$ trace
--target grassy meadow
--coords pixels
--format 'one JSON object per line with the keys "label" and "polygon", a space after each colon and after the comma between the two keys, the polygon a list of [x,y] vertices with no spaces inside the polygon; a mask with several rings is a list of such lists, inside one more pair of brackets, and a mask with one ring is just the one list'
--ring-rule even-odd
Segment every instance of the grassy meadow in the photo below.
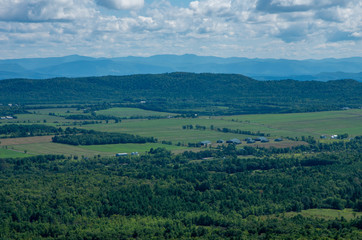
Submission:
{"label": "grassy meadow", "polygon": [[27,151],[27,153],[34,155],[53,154],[70,156],[68,155],[91,157],[99,155],[106,156],[114,156],[115,153],[111,152],[102,151],[95,151],[82,148],[83,147],[69,145],[50,142],[46,143],[38,143],[22,144],[11,146],[15,149],[13,150],[22,151]]}
{"label": "grassy meadow", "polygon": [[173,113],[162,112],[152,111],[134,108],[111,108],[109,109],[97,111],[97,114],[102,115],[120,117],[118,118],[123,118],[142,117],[159,117],[157,116],[164,117],[173,116],[177,115]]}
{"label": "grassy meadow", "polygon": [[[209,128],[213,125],[214,129],[221,128],[237,129],[255,132],[259,131],[268,134],[273,138],[280,137],[289,137],[312,136],[317,138],[321,135],[330,135],[347,133],[351,136],[362,135],[362,110],[349,110],[347,111],[319,112],[311,113],[283,114],[248,115],[228,116],[210,117],[188,118],[153,119],[149,120],[126,120],[118,124],[101,124],[84,126],[84,128],[108,132],[122,132],[136,134],[143,136],[153,136],[161,140],[185,143],[206,140],[215,141],[219,139],[223,139],[238,138],[242,139],[249,136],[245,135],[218,132]],[[205,126],[207,130],[183,130],[182,125],[196,125]]]}
{"label": "grassy meadow", "polygon": [[293,136],[302,136],[300,135],[308,136],[308,135],[316,137],[323,135],[330,135],[347,133],[352,136],[361,135],[362,133],[362,109],[352,109],[354,110],[338,111],[331,111],[321,112],[305,113],[283,114],[269,114],[230,116],[222,117],[222,119],[234,121],[240,121],[241,123],[250,122],[250,125],[259,126],[260,128],[275,134]]}
{"label": "grassy meadow", "polygon": [[182,150],[187,149],[186,147],[182,147],[173,145],[169,145],[157,143],[134,144],[133,144],[129,143],[130,144],[117,144],[97,145],[81,146],[82,149],[90,150],[92,151],[105,152],[118,153],[122,152],[126,153],[137,152],[140,154],[147,152],[152,148],[164,148],[171,151],[176,150]]}
{"label": "grassy meadow", "polygon": [[8,148],[10,149],[0,148],[0,158],[18,158],[30,156],[29,154],[25,154],[23,151],[19,151],[14,149]]}

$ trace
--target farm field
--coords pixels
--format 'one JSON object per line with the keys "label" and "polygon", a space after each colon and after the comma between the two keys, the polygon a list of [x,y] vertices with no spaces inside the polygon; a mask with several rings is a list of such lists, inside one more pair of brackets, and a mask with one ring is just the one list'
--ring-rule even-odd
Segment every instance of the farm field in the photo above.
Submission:
{"label": "farm field", "polygon": [[[313,113],[283,114],[248,115],[230,116],[190,118],[186,118],[141,120],[126,120],[119,124],[101,124],[84,126],[85,129],[94,129],[99,131],[112,132],[122,132],[136,134],[143,136],[153,136],[161,140],[185,143],[206,140],[215,141],[219,139],[223,139],[238,138],[242,139],[251,136],[236,134],[219,132],[214,130],[209,130],[212,125],[214,129],[221,128],[237,129],[255,132],[259,131],[268,134],[273,138],[280,137],[289,137],[312,136],[317,138],[321,135],[328,135],[348,133],[351,136],[362,135],[362,110],[349,110],[347,111],[319,112]],[[182,125],[196,125],[205,126],[207,130],[183,130]]]}
{"label": "farm field", "polygon": [[28,154],[23,153],[25,152],[21,152],[14,150],[10,149],[0,148],[0,158],[18,158],[31,156]]}
{"label": "farm field", "polygon": [[41,143],[51,142],[51,140],[52,136],[38,136],[34,137],[29,137],[13,138],[9,138],[1,139],[0,147],[2,145],[4,146],[24,144]]}
{"label": "farm field", "polygon": [[330,135],[347,133],[352,136],[361,135],[362,133],[362,109],[353,109],[355,110],[321,112],[288,114],[244,115],[223,117],[221,119],[239,121],[248,121],[250,124],[260,126],[261,128],[273,133],[286,134],[290,136],[296,136],[301,135],[317,137],[321,135]]}
{"label": "farm field", "polygon": [[[118,123],[101,121],[97,124],[80,125],[81,121],[66,120],[62,117],[49,115],[50,112],[60,114],[79,113],[75,108],[51,108],[47,109],[34,110],[36,114],[17,114],[18,119],[2,121],[0,125],[12,123],[27,124],[36,123],[59,127],[74,127],[105,132],[129,133],[146,137],[156,137],[159,143],[140,145],[116,145],[72,146],[63,144],[59,145],[51,142],[51,136],[46,136],[23,138],[0,139],[1,145],[6,146],[16,145],[15,150],[22,152],[26,150],[29,154],[59,154],[92,156],[96,155],[111,156],[119,152],[145,152],[152,148],[163,147],[176,153],[187,150],[196,150],[188,147],[179,147],[175,144],[180,144],[186,146],[190,143],[197,143],[201,141],[208,140],[213,143],[212,147],[217,147],[216,141],[220,139],[227,140],[234,138],[243,139],[256,136],[217,131],[216,128],[240,129],[240,130],[270,134],[270,143],[262,143],[246,144],[245,141],[237,147],[249,146],[256,147],[269,147],[284,148],[307,144],[301,141],[293,141],[285,139],[281,142],[274,142],[273,139],[280,137],[284,138],[289,137],[314,136],[318,140],[320,135],[327,135],[347,133],[352,136],[362,135],[362,110],[356,110],[287,114],[242,115],[232,116],[219,116],[215,117],[201,116],[197,118],[176,118],[150,119],[127,119]],[[170,113],[162,113],[133,108],[112,108],[105,110],[98,111],[97,114],[121,117],[150,116],[159,116],[163,114],[168,117]],[[186,125],[192,125],[194,129],[182,129]],[[172,145],[159,144],[162,141],[172,142]],[[320,141],[330,143],[336,140],[327,139]],[[197,125],[205,127],[205,130],[195,129]]]}
{"label": "farm field", "polygon": [[147,152],[152,148],[164,148],[171,151],[176,150],[182,150],[187,149],[186,147],[182,147],[157,143],[134,144],[133,144],[130,143],[126,144],[115,144],[99,145],[81,146],[82,150],[83,149],[102,152],[108,152],[117,153],[121,152],[125,153],[138,152],[141,154]]}
{"label": "farm field", "polygon": [[109,109],[97,111],[97,114],[109,116],[113,116],[121,118],[143,117],[159,117],[157,116],[164,117],[173,116],[177,115],[173,113],[162,112],[152,111],[134,108],[111,108]]}
{"label": "farm field", "polygon": [[63,117],[46,115],[40,114],[18,114],[16,115],[17,119],[5,120],[1,120],[0,123],[3,124],[36,124],[53,123],[53,125],[60,123],[71,122],[71,120],[65,119]]}
{"label": "farm field", "polygon": [[74,155],[90,157],[101,155],[102,156],[114,156],[116,153],[123,152],[129,153],[134,152],[138,152],[141,154],[147,152],[152,148],[156,148],[161,147],[171,151],[181,151],[189,148],[184,147],[180,147],[172,145],[168,145],[156,143],[138,144],[113,144],[101,145],[79,146],[75,146],[69,145],[50,142],[46,142],[42,143],[35,143],[23,144],[15,145],[11,146],[14,150],[23,152],[26,151],[30,154],[34,155],[45,154],[60,154],[68,156],[70,155]]}
{"label": "farm field", "polygon": [[239,134],[221,133],[223,132],[211,131],[210,129],[204,130],[186,130],[182,129],[182,125],[203,125],[209,127],[214,124],[216,127],[224,124],[237,126],[237,124],[228,124],[228,122],[216,119],[207,119],[203,118],[197,119],[178,119],[164,119],[142,120],[126,120],[121,123],[115,124],[97,124],[84,126],[84,128],[89,130],[92,129],[99,131],[110,132],[121,132],[140,135],[141,136],[155,136],[159,141],[166,140],[175,143],[182,142],[180,143],[197,142],[205,140],[215,141],[221,138],[227,139],[237,137],[241,138],[243,136]]}
{"label": "farm field", "polygon": [[103,156],[113,156],[114,154],[113,152],[109,152],[103,151],[104,152],[90,150],[81,148],[81,147],[55,143],[51,142],[46,142],[48,143],[41,143],[23,144],[11,146],[16,150],[19,151],[27,151],[27,153],[34,155],[53,154],[71,156],[69,155],[76,156],[82,156],[91,157],[96,156],[100,154]]}

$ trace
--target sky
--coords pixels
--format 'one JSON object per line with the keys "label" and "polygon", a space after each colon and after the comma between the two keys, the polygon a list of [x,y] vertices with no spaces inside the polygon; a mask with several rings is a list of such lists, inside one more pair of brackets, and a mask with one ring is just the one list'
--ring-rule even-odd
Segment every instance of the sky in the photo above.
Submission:
{"label": "sky", "polygon": [[362,56],[362,0],[212,0],[191,1],[187,0],[0,0],[0,59],[39,57],[56,57],[76,54],[86,56],[101,57],[148,56],[162,54],[194,54],[204,56],[260,58],[313,59]]}

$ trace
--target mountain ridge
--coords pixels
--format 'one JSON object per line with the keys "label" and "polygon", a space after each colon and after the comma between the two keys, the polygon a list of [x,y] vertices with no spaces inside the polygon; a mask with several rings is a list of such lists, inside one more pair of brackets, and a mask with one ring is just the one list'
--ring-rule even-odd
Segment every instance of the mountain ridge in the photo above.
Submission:
{"label": "mountain ridge", "polygon": [[[22,78],[37,79],[41,79],[57,77],[82,77],[115,75],[152,74],[159,74],[173,72],[212,73],[239,74],[245,75],[258,80],[280,80],[284,79],[305,80],[315,80],[322,81],[344,79],[352,78],[362,82],[362,57],[338,58],[295,60],[281,59],[267,59],[236,57],[226,58],[210,56],[199,56],[191,54],[179,55],[165,54],[146,57],[139,57],[135,56],[108,58],[98,58],[76,55],[71,55],[62,57],[40,58],[8,59],[0,60],[0,79]],[[12,68],[5,68],[11,64]]]}

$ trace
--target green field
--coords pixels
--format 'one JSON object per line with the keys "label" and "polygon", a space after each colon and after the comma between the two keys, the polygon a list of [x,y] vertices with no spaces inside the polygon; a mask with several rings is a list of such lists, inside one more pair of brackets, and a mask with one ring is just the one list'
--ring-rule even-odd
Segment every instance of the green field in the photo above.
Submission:
{"label": "green field", "polygon": [[70,155],[85,156],[89,157],[101,154],[103,156],[111,156],[115,154],[112,152],[106,152],[94,151],[86,149],[84,149],[78,146],[74,146],[70,145],[54,143],[53,142],[49,142],[47,143],[36,143],[26,144],[16,145],[12,146],[15,150],[22,151],[26,150],[29,154],[37,155],[48,154],[61,154],[69,156]]}
{"label": "green field", "polygon": [[[168,145],[157,143],[135,144],[114,144],[102,145],[80,146],[75,146],[50,142],[46,143],[36,143],[15,145],[13,146],[14,150],[22,152],[26,150],[30,154],[36,155],[45,154],[61,154],[69,156],[70,155],[85,156],[90,157],[98,155],[105,156],[113,156],[117,153],[121,152],[125,152],[129,153],[134,152],[139,152],[140,154],[150,150],[152,148],[156,148],[161,147],[171,151],[178,151],[186,149],[185,147],[180,147],[172,145]],[[12,150],[8,152],[13,152]]]}
{"label": "green field", "polygon": [[205,140],[215,141],[219,139],[225,139],[225,140],[236,137],[241,138],[246,137],[239,134],[224,133],[210,130],[211,129],[203,130],[183,130],[182,125],[201,125],[209,127],[213,125],[216,127],[222,127],[224,126],[237,128],[237,123],[230,122],[217,119],[208,119],[204,118],[196,119],[170,119],[140,120],[126,120],[118,124],[98,124],[84,126],[84,128],[107,132],[121,132],[140,135],[141,136],[155,136],[159,141],[166,140],[175,143],[181,142],[182,143],[197,142]]}
{"label": "green field", "polygon": [[182,147],[157,143],[147,143],[143,144],[115,144],[99,145],[81,146],[81,148],[94,151],[105,152],[120,153],[118,152],[126,153],[137,152],[142,153],[147,152],[152,148],[165,148],[170,151],[175,150],[182,150],[187,149],[186,147]]}
{"label": "green field", "polygon": [[0,123],[7,124],[14,124],[12,123],[21,124],[28,124],[26,123],[35,124],[54,123],[59,123],[72,122],[72,120],[68,120],[63,118],[63,117],[54,116],[37,114],[17,114],[17,119],[5,120],[1,120]]}
{"label": "green field", "polygon": [[[312,113],[283,114],[247,115],[215,117],[203,117],[191,119],[178,118],[174,119],[134,120],[126,120],[118,124],[108,124],[88,125],[83,128],[109,132],[122,132],[141,135],[142,136],[153,136],[161,140],[171,141],[175,143],[179,142],[183,143],[194,142],[205,140],[215,141],[219,139],[224,139],[237,138],[242,139],[249,136],[240,134],[224,133],[209,129],[212,124],[215,128],[225,128],[246,130],[254,132],[260,131],[271,135],[271,138],[280,137],[284,137],[313,136],[317,138],[321,135],[328,135],[348,133],[351,136],[362,135],[362,110],[349,110],[347,111],[320,112]],[[197,130],[183,130],[182,125],[199,125],[208,127],[205,131]]]}
{"label": "green field", "polygon": [[122,118],[141,117],[153,117],[157,116],[164,117],[173,116],[177,114],[162,112],[152,111],[135,108],[111,108],[109,109],[97,111],[97,114],[101,115],[112,116]]}
{"label": "green field", "polygon": [[330,135],[347,133],[352,136],[361,135],[362,133],[362,109],[355,109],[353,110],[304,113],[286,114],[244,115],[223,117],[223,119],[228,120],[240,121],[243,123],[247,121],[252,125],[258,126],[262,132],[262,130],[282,135],[295,136],[308,135],[316,137],[322,135]]}
{"label": "green field", "polygon": [[12,158],[25,157],[30,156],[29,154],[25,154],[23,151],[19,152],[20,151],[12,150],[8,149],[0,148],[0,158]]}

